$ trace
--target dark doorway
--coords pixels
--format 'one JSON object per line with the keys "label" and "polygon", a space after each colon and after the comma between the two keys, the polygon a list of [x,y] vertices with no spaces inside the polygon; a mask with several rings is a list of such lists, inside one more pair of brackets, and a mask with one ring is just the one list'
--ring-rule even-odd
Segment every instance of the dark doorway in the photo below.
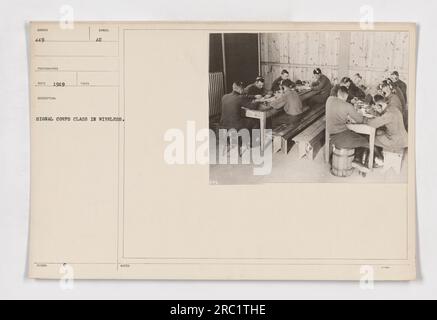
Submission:
{"label": "dark doorway", "polygon": [[259,63],[258,40],[258,34],[225,34],[225,50],[226,72],[226,80],[229,88],[234,81],[243,81],[247,85],[255,81],[256,78],[259,74]]}
{"label": "dark doorway", "polygon": [[223,72],[225,76],[225,86],[228,92],[234,81],[242,81],[247,85],[253,82],[259,74],[259,51],[258,34],[253,34],[230,33],[226,34],[210,34],[210,72]]}

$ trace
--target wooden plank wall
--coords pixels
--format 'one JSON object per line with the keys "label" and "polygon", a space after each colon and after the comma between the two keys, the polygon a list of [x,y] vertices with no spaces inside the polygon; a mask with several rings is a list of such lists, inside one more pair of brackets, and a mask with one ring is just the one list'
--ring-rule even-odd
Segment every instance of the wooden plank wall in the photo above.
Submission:
{"label": "wooden plank wall", "polygon": [[[279,33],[261,34],[261,67],[262,75],[266,78],[267,86],[279,75],[282,69],[290,70],[291,80],[311,80],[313,68],[320,67],[333,82],[344,76],[352,76],[358,72],[362,75],[366,84],[373,86],[382,81],[392,70],[398,70],[401,74],[401,78],[405,81],[408,77],[408,33],[372,32],[352,32],[345,37],[344,33],[336,32],[292,32],[288,33]],[[341,48],[349,47],[346,53]],[[350,43],[340,43],[346,41]]]}
{"label": "wooden plank wall", "polygon": [[340,36],[339,32],[291,32],[289,33],[279,33],[261,34],[261,65],[262,75],[266,78],[267,86],[276,78],[280,75],[281,70],[286,69],[290,72],[290,76],[292,80],[312,80],[313,75],[313,71],[316,67],[320,67],[329,78],[336,78],[338,73],[339,42]]}
{"label": "wooden plank wall", "polygon": [[349,71],[350,76],[359,73],[363,76],[365,83],[372,85],[379,83],[390,75],[395,70],[399,72],[403,80],[407,82],[408,78],[409,56],[409,34],[396,32],[351,32]]}

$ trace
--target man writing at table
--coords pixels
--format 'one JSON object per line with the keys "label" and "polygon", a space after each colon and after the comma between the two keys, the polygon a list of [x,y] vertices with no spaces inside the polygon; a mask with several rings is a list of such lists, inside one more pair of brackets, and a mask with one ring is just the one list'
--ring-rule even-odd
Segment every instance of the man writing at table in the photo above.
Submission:
{"label": "man writing at table", "polygon": [[311,91],[303,96],[303,100],[306,100],[307,104],[313,107],[314,106],[324,104],[327,100],[330,95],[332,87],[331,81],[323,74],[320,68],[316,68],[313,72],[315,80],[311,87]]}
{"label": "man writing at table", "polygon": [[242,107],[248,104],[248,99],[243,95],[243,91],[244,91],[242,82],[237,81],[233,83],[233,89],[232,93],[227,94],[223,96],[222,101],[222,111],[220,125],[224,128],[229,130],[234,129],[238,131],[245,128],[250,129],[254,126],[254,123],[242,115]]}
{"label": "man writing at table", "polygon": [[281,87],[281,83],[284,81],[289,79],[289,73],[286,69],[282,70],[280,77],[276,78],[272,84],[271,91],[274,93],[278,91],[280,91]]}
{"label": "man writing at table", "polygon": [[382,148],[386,151],[395,153],[399,153],[408,146],[408,135],[405,129],[402,113],[396,106],[389,104],[383,96],[378,95],[374,97],[376,105],[375,109],[381,115],[368,121],[368,125],[377,129],[377,134],[375,144],[376,145]]}
{"label": "man writing at table", "polygon": [[342,85],[338,90],[337,97],[332,96],[327,100],[326,111],[327,130],[330,135],[330,142],[338,148],[353,149],[361,147],[369,147],[369,142],[367,138],[359,134],[348,129],[347,124],[351,122],[358,123],[363,123],[364,119],[363,115],[356,111],[353,105],[347,102],[349,94],[348,89]]}
{"label": "man writing at table", "polygon": [[254,83],[249,85],[244,89],[244,93],[248,98],[253,99],[261,98],[267,94],[267,90],[265,88],[265,79],[262,77],[257,77]]}
{"label": "man writing at table", "polygon": [[[390,86],[392,91],[398,98],[401,103],[401,107],[403,111],[404,110],[406,109],[406,100],[404,95],[401,89],[389,78],[390,79],[385,80],[382,85],[385,86]],[[382,91],[384,91],[383,89]]]}
{"label": "man writing at table", "polygon": [[304,110],[302,102],[298,94],[294,89],[295,85],[291,80],[287,79],[282,81],[281,85],[284,91],[284,94],[270,104],[273,108],[278,109],[284,108],[285,114],[292,116],[296,116],[302,114]]}
{"label": "man writing at table", "polygon": [[349,95],[348,98],[347,102],[351,102],[356,99],[363,101],[366,97],[365,93],[359,88],[355,85],[353,81],[348,77],[344,77],[339,84],[333,87],[331,91],[331,96],[337,96],[338,91],[341,86],[348,88]]}
{"label": "man writing at table", "polygon": [[405,100],[402,100],[403,95],[399,88],[394,86],[392,81],[388,81],[386,80],[379,86],[378,93],[384,97],[385,97],[386,101],[390,107],[396,107],[400,111],[403,116],[403,119],[405,127],[408,131],[408,110],[405,103]]}
{"label": "man writing at table", "polygon": [[[244,94],[244,89],[243,82],[239,81],[233,82],[233,91],[230,93],[223,96],[222,101],[222,110],[220,124],[221,128],[228,130],[228,133],[235,129],[239,134],[241,130],[246,129],[250,131],[259,127],[258,123],[255,119],[251,119],[244,117],[242,107],[246,106],[250,101]],[[239,136],[238,141],[239,147],[242,147],[241,154],[243,153],[245,149],[251,147],[248,145],[242,145],[246,142]],[[250,138],[250,144],[253,145],[255,141]]]}

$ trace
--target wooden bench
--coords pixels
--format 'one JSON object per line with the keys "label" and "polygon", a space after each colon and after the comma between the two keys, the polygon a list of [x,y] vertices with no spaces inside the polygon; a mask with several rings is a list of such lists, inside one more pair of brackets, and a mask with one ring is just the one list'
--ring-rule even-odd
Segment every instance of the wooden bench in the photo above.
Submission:
{"label": "wooden bench", "polygon": [[306,112],[297,122],[287,123],[275,123],[275,118],[272,119],[273,128],[273,135],[274,143],[280,140],[281,142],[281,149],[284,154],[288,154],[289,151],[294,143],[292,139],[310,126],[319,119],[325,115],[325,104],[314,107]]}
{"label": "wooden bench", "polygon": [[383,171],[384,173],[392,169],[396,172],[395,173],[399,175],[401,172],[402,166],[402,162],[404,157],[405,149],[404,149],[397,152],[393,152],[383,151],[384,159],[384,164]]}
{"label": "wooden bench", "polygon": [[316,121],[306,129],[292,139],[298,145],[299,158],[305,158],[308,160],[314,160],[317,154],[322,148],[325,143],[326,116],[323,116]]}

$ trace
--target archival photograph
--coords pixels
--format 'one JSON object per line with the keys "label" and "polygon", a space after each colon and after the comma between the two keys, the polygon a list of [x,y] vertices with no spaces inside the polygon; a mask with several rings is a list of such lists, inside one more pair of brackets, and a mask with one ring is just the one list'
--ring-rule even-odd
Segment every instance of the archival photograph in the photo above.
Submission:
{"label": "archival photograph", "polygon": [[276,183],[408,183],[409,82],[410,34],[406,32],[367,31],[298,31],[279,33],[212,33],[209,40],[209,116],[210,138],[210,183],[214,185],[235,185]]}

